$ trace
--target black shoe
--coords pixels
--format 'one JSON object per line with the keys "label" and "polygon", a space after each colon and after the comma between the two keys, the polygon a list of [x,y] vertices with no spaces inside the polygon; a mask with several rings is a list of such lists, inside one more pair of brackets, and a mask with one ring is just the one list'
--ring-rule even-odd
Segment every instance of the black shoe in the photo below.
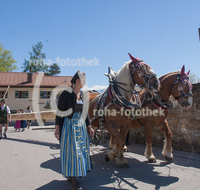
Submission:
{"label": "black shoe", "polygon": [[5,132],[4,134],[3,134],[6,139],[7,137],[6,133]]}
{"label": "black shoe", "polygon": [[70,182],[72,182],[72,178],[71,177],[67,177],[67,180]]}
{"label": "black shoe", "polygon": [[0,141],[2,138],[2,136],[0,136]]}

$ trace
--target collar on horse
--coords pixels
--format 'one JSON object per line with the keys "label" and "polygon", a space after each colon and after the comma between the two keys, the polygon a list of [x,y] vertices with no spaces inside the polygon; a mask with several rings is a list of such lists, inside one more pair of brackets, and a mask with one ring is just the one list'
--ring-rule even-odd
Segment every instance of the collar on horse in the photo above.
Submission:
{"label": "collar on horse", "polygon": [[167,101],[167,102],[164,101],[158,93],[157,91],[156,94],[155,92],[153,98],[152,102],[158,107],[160,107],[164,109],[169,109],[173,108],[173,106],[172,102]]}
{"label": "collar on horse", "polygon": [[[127,84],[119,82],[116,82],[115,78],[116,76],[116,72],[109,67],[109,71],[108,74],[104,74],[109,78],[109,83],[110,83],[109,87],[101,94],[96,98],[95,103],[94,109],[97,110],[101,110],[108,109],[111,105],[115,104],[118,108],[122,108],[123,107],[126,109],[130,109],[134,108],[136,109],[141,107],[141,103],[140,99],[137,94],[133,91],[128,91],[119,85],[119,84],[126,85],[128,85]],[[120,92],[119,92],[118,88],[120,88],[128,92],[129,92],[135,96],[136,100],[134,103],[131,102],[125,98],[121,96]],[[96,119],[99,118],[100,124],[100,128],[102,128],[102,123],[104,119],[104,116],[99,116],[96,114],[91,118],[91,122],[92,122]],[[109,94],[109,96],[111,100],[111,102],[110,102],[106,105],[105,106],[106,99]]]}
{"label": "collar on horse", "polygon": [[[120,108],[123,107],[126,109],[138,108],[141,107],[141,102],[136,92],[134,91],[129,91],[125,89],[121,86],[118,84],[125,85],[129,85],[124,83],[118,82],[115,80],[116,74],[116,72],[109,67],[109,70],[108,74],[104,74],[109,78],[109,82],[110,84],[108,88],[108,93],[110,97],[112,102],[118,107]],[[126,99],[127,98],[122,97],[120,93],[118,88],[120,88],[125,91],[130,93],[135,96],[136,101],[133,103]],[[133,86],[132,84],[131,86]]]}
{"label": "collar on horse", "polygon": [[142,103],[142,107],[143,107],[148,104],[151,103],[152,103],[157,107],[162,107],[160,108],[167,110],[165,109],[169,109],[173,107],[172,103],[171,102],[167,102],[163,101],[159,94],[156,92],[152,94],[153,93],[147,92],[144,99],[146,100]]}
{"label": "collar on horse", "polygon": [[142,107],[141,106],[141,102],[137,94],[132,92],[132,95],[133,93],[136,99],[135,103],[130,102],[130,101],[116,93],[115,89],[114,91],[114,87],[111,83],[108,88],[108,93],[110,97],[112,102],[119,108],[125,107],[123,108],[128,109],[136,108],[135,109]]}

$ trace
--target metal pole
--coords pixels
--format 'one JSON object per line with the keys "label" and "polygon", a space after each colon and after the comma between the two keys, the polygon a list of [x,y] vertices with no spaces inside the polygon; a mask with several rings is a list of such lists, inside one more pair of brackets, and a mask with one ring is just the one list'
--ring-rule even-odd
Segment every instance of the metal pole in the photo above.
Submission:
{"label": "metal pole", "polygon": [[4,99],[10,87],[10,84],[7,88],[7,89],[2,99]]}
{"label": "metal pole", "polygon": [[199,37],[199,42],[200,40],[200,28],[198,29]]}

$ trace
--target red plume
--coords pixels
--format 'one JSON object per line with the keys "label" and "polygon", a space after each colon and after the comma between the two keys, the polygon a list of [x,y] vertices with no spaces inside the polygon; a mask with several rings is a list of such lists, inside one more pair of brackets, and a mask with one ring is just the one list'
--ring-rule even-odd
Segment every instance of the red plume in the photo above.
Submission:
{"label": "red plume", "polygon": [[139,59],[134,57],[129,53],[128,53],[130,57],[133,62],[134,63],[135,63],[141,59]]}
{"label": "red plume", "polygon": [[190,72],[190,69],[187,73],[188,76]]}
{"label": "red plume", "polygon": [[184,64],[181,70],[180,77],[184,76],[185,72],[185,67]]}

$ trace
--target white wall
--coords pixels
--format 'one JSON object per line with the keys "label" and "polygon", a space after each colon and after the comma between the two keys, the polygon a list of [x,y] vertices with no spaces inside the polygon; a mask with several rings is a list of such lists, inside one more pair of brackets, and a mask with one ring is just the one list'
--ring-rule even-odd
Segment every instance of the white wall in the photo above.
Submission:
{"label": "white wall", "polygon": [[[51,109],[45,109],[46,103],[51,99],[40,99],[40,91],[51,91],[54,89],[52,88],[41,88],[39,89],[39,93],[36,95],[33,94],[33,88],[14,88],[10,87],[8,91],[8,96],[9,97],[5,98],[6,105],[12,110],[24,109],[26,112],[26,108],[30,105],[31,107],[31,111],[47,111]],[[15,98],[15,93],[16,89],[18,91],[29,91],[28,98],[23,99],[21,98]],[[7,89],[5,88],[0,88],[1,91],[5,91]],[[38,104],[38,110],[34,110],[34,107],[37,107]],[[52,121],[51,119],[50,121]]]}

